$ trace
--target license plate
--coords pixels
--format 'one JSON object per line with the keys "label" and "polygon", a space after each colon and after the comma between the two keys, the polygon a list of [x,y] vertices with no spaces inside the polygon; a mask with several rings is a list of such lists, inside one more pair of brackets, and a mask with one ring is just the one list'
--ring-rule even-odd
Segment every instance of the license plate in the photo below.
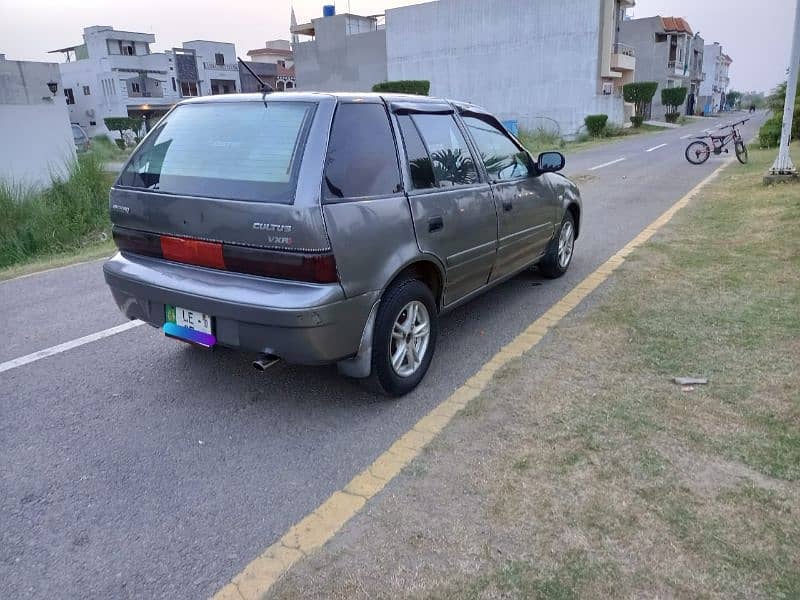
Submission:
{"label": "license plate", "polygon": [[177,306],[165,305],[165,322],[163,328],[165,335],[207,347],[213,346],[217,343],[213,332],[213,318],[207,314]]}

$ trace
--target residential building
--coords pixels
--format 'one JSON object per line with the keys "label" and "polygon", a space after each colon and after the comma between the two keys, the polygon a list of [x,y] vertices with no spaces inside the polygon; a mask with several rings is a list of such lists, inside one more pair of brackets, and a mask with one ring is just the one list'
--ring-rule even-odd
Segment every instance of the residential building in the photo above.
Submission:
{"label": "residential building", "polygon": [[181,47],[161,52],[152,52],[156,37],[150,33],[120,31],[108,26],[93,26],[83,29],[83,44],[65,47],[50,52],[64,54],[67,60],[59,66],[72,122],[80,124],[92,136],[108,132],[103,121],[106,117],[136,116],[142,118],[149,125],[155,122],[184,97],[237,92],[241,87],[235,47],[232,43],[198,40],[184,42]]}
{"label": "residential building", "polygon": [[[247,64],[259,77],[263,81],[272,87],[276,91],[281,91],[295,89],[296,83],[293,54],[290,42],[286,40],[274,40],[265,42],[265,47],[250,50],[246,53],[250,59]],[[251,75],[247,69],[240,65],[239,71],[243,92],[255,92],[260,91],[260,83]]]}
{"label": "residential building", "polygon": [[476,0],[441,0],[387,10],[384,16],[360,16],[348,14],[319,18],[291,28],[293,34],[314,38],[293,45],[298,90],[367,91],[378,81],[422,78],[431,82],[431,95],[461,99],[484,106],[505,120],[517,120],[523,128],[553,127],[566,137],[578,133],[587,114],[606,113],[615,124],[626,120],[620,86],[633,79],[637,61],[632,50],[617,43],[616,29],[634,0],[565,0],[561,2],[531,2],[527,0],[507,0],[501,4]]}
{"label": "residential building", "polygon": [[688,109],[690,104],[694,105],[698,87],[702,79],[702,59],[703,39],[694,34],[688,22],[680,17],[669,17],[655,16],[644,18],[625,20],[620,23],[619,38],[623,43],[633,48],[637,58],[635,81],[655,81],[660,85],[654,96],[650,114],[645,116],[649,118],[663,119],[667,109],[662,105],[660,90],[665,88],[682,87],[687,88],[687,98],[684,110]]}
{"label": "residential building", "polygon": [[722,46],[717,41],[704,47],[704,70],[706,77],[700,87],[700,100],[698,104],[705,114],[711,114],[724,108],[726,101],[726,96],[730,82],[729,75],[729,68],[733,61],[723,50]]}
{"label": "residential building", "polygon": [[0,180],[26,186],[47,186],[51,181],[51,175],[65,175],[69,166],[75,158],[75,150],[68,112],[62,92],[63,88],[57,63],[7,60],[5,54],[0,54],[0,129],[2,136],[0,147]]}

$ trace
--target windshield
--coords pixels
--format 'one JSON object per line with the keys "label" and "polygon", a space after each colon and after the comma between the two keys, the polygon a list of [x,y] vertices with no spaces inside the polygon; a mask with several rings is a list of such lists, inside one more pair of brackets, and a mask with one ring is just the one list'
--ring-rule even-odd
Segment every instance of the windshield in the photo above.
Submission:
{"label": "windshield", "polygon": [[225,103],[191,104],[179,106],[160,122],[136,152],[119,178],[118,185],[151,190],[169,194],[190,195],[228,199],[286,203],[292,202],[305,134],[314,108],[312,103],[288,102],[268,102],[266,107],[262,102],[231,102]]}

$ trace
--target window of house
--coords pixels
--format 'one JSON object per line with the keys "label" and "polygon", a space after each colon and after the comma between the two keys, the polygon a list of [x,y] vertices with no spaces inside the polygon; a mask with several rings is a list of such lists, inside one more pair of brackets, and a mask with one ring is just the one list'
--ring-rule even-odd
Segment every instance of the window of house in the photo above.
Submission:
{"label": "window of house", "polygon": [[285,68],[285,61],[283,60],[278,60],[277,63],[280,66]]}
{"label": "window of house", "polygon": [[387,196],[401,192],[400,178],[394,140],[384,104],[353,104],[339,104],[336,111],[330,137],[325,165],[325,173],[323,186],[325,199],[331,201],[347,198]]}
{"label": "window of house", "polygon": [[83,95],[87,96],[90,95],[90,86],[83,86]]}
{"label": "window of house", "polygon": [[225,64],[224,59],[224,55],[221,53],[215,53],[215,64],[218,65],[223,65]]}
{"label": "window of house", "polygon": [[131,85],[131,89],[132,93],[140,93],[140,84],[137,82],[132,82]]}
{"label": "window of house", "polygon": [[73,91],[71,88],[65,88],[64,90],[64,94],[66,98],[66,103],[69,105],[74,105],[75,101]]}
{"label": "window of house", "polygon": [[399,115],[398,120],[406,152],[413,189],[427,189],[437,187],[433,171],[431,159],[413,122],[409,115]]}
{"label": "window of house", "polygon": [[180,82],[181,88],[181,96],[185,97],[199,96],[197,82]]}
{"label": "window of house", "polygon": [[173,91],[177,91],[176,82],[176,81],[175,77],[172,77],[171,80],[172,87]]}
{"label": "window of house", "polygon": [[530,161],[527,153],[523,151],[503,132],[499,129],[492,119],[469,116],[463,118],[480,154],[489,176],[494,181],[500,181],[525,177],[530,175],[529,165]]}
{"label": "window of house", "polygon": [[293,82],[289,81],[287,81],[285,85],[285,88],[288,89],[293,89],[294,87],[294,86]]}
{"label": "window of house", "polygon": [[135,48],[135,44],[132,42],[119,40],[119,53],[123,55],[130,56],[136,55]]}
{"label": "window of house", "polygon": [[452,115],[422,114],[416,114],[411,117],[419,131],[431,158],[434,175],[438,186],[445,187],[474,184],[479,181],[477,170],[465,140]]}

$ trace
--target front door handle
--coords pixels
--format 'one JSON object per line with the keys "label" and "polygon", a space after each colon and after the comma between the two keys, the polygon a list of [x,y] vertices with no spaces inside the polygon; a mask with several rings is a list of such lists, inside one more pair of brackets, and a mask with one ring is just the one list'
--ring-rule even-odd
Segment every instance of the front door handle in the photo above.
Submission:
{"label": "front door handle", "polygon": [[443,219],[441,216],[436,216],[429,218],[428,222],[429,228],[429,232],[433,232],[441,230],[444,228]]}

